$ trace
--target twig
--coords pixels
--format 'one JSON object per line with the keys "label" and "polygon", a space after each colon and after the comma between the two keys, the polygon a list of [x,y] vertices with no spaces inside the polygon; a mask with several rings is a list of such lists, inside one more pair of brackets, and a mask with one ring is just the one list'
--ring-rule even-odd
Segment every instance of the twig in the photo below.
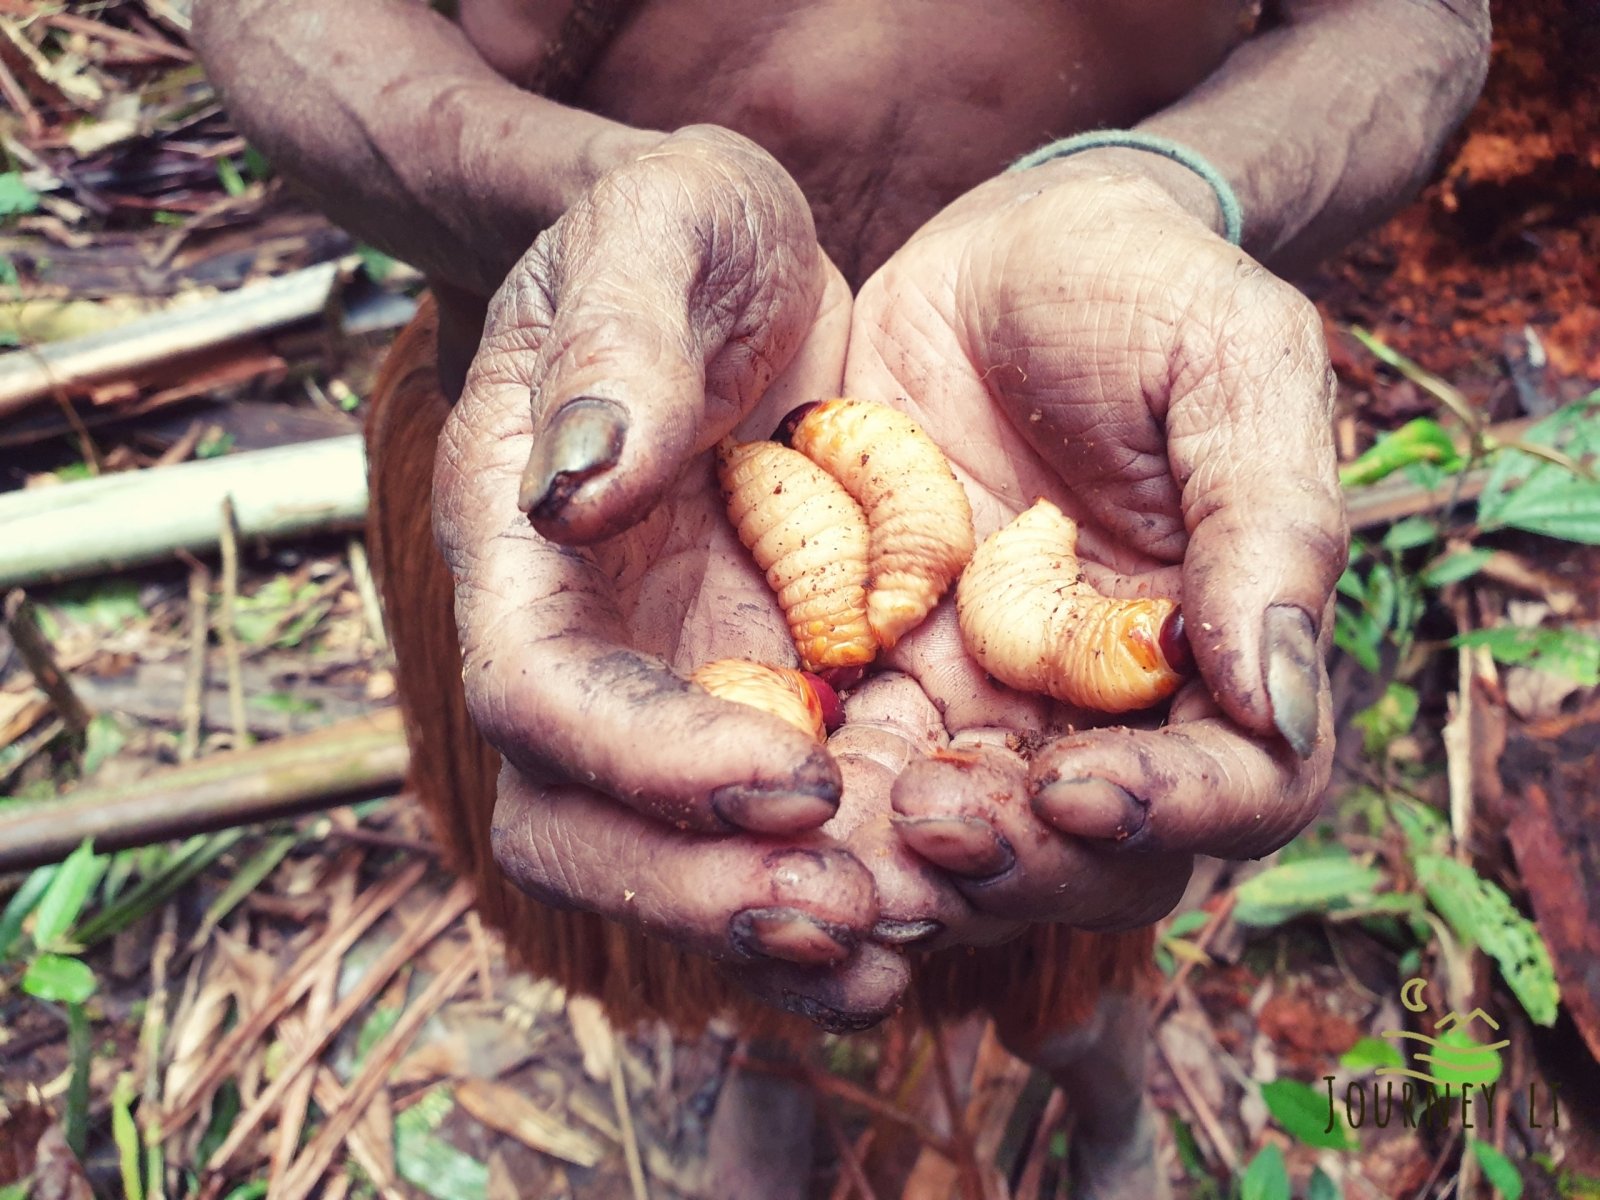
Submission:
{"label": "twig", "polygon": [[610,1076],[610,1083],[614,1107],[617,1114],[629,1179],[634,1200],[649,1200],[648,1188],[624,1077],[624,1048],[621,1040],[613,1030],[611,1034],[614,1045]]}
{"label": "twig", "polygon": [[1240,1164],[1239,1156],[1218,1118],[1187,1074],[1166,1051],[1157,1037],[1156,1049],[1165,1063],[1220,1160],[1230,1173],[1238,1172]]}
{"label": "twig", "polygon": [[348,573],[342,567],[308,593],[286,606],[256,640],[249,656],[254,657],[269,652],[293,625],[318,608],[324,606],[306,632],[321,622],[332,608],[332,599],[340,593],[350,581]]}
{"label": "twig", "polygon": [[383,650],[389,647],[381,604],[371,572],[367,553],[362,539],[353,537],[349,541],[348,555],[351,574],[354,579],[371,635],[378,649]]}
{"label": "twig", "polygon": [[1034,1134],[1026,1162],[1018,1181],[1013,1200],[1040,1200],[1044,1171],[1050,1156],[1050,1144],[1054,1133],[1066,1115],[1067,1107],[1065,1095],[1060,1088],[1054,1088],[1051,1093]]}
{"label": "twig", "polygon": [[818,1092],[830,1095],[867,1111],[909,1132],[919,1140],[953,1162],[959,1161],[958,1151],[949,1140],[930,1129],[917,1117],[850,1082],[825,1072],[773,1059],[757,1059],[736,1051],[731,1060],[732,1065],[745,1069],[783,1076],[806,1084]]}
{"label": "twig", "polygon": [[936,1077],[951,1129],[951,1142],[958,1155],[956,1162],[960,1174],[962,1194],[977,1200],[992,1200],[983,1173],[978,1164],[971,1134],[966,1122],[966,1107],[961,1104],[951,1069],[948,1050],[941,1025],[930,1017],[927,1024],[928,1032],[933,1045]]}
{"label": "twig", "polygon": [[53,647],[39,628],[33,606],[22,589],[14,589],[5,598],[3,607],[5,626],[19,655],[40,689],[48,696],[65,726],[70,732],[80,735],[86,730],[92,717],[58,665]]}
{"label": "twig", "polygon": [[[391,1169],[380,1148],[374,1145],[370,1132],[358,1123],[351,1130],[345,1142],[346,1147],[384,1200],[404,1200],[404,1194],[397,1187]],[[315,1099],[319,1107],[326,1112],[336,1111],[348,1102],[348,1094],[330,1068],[320,1065],[315,1070],[313,1082]]]}
{"label": "twig", "polygon": [[233,747],[240,750],[251,743],[245,709],[240,652],[235,621],[238,590],[239,560],[235,507],[231,495],[223,497],[220,508],[220,542],[222,573],[219,631],[226,667],[230,717],[233,728]]}
{"label": "twig", "polygon": [[387,1080],[390,1073],[425,1024],[441,1006],[455,994],[473,973],[471,946],[462,949],[399,1018],[393,1028],[370,1049],[363,1068],[347,1092],[344,1104],[328,1116],[327,1123],[290,1169],[275,1195],[275,1200],[307,1200],[346,1137]]}
{"label": "twig", "polygon": [[186,763],[194,759],[199,749],[203,715],[209,629],[210,571],[204,564],[191,558],[188,595],[190,621],[188,659],[181,713],[182,730],[178,751],[178,762]]}
{"label": "twig", "polygon": [[863,1200],[876,1200],[876,1194],[865,1172],[856,1148],[852,1146],[842,1125],[831,1106],[824,1104],[817,1106],[825,1127],[835,1147],[841,1170],[840,1186],[834,1189],[831,1200],[849,1200],[853,1195]]}
{"label": "twig", "polygon": [[[1236,893],[1229,890],[1197,935],[1194,944],[1197,950],[1204,952],[1229,918],[1236,902]],[[1165,986],[1156,1003],[1151,1014],[1152,1027],[1160,1020],[1175,999],[1195,964],[1195,959],[1185,958],[1178,966],[1173,976]]]}
{"label": "twig", "polygon": [[310,990],[320,965],[329,959],[339,960],[360,937],[418,882],[427,869],[426,864],[412,864],[386,883],[366,894],[344,926],[332,928],[305,952],[257,1010],[242,1018],[215,1048],[204,1066],[196,1072],[163,1114],[161,1136],[169,1140],[181,1126],[193,1118],[204,1101],[231,1075],[244,1048],[259,1040],[263,1033]]}
{"label": "twig", "polygon": [[[471,888],[459,881],[420,923],[406,930],[365,973],[325,1020],[307,1029],[305,1038],[276,1077],[235,1120],[227,1136],[206,1164],[209,1172],[222,1172],[259,1124],[271,1113],[296,1076],[308,1067],[347,1024],[418,952],[456,921],[471,903]],[[325,961],[318,965],[318,974],[330,964]]]}

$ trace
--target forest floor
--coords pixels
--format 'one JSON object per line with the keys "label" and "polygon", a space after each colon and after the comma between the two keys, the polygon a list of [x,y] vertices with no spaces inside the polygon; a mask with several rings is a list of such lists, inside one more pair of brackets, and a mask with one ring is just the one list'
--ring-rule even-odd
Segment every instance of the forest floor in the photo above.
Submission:
{"label": "forest floor", "polygon": [[[1494,65],[1483,99],[1426,193],[1303,285],[1323,309],[1340,383],[1336,432],[1358,537],[1342,592],[1335,684],[1340,753],[1322,817],[1290,847],[1263,863],[1204,862],[1161,937],[1152,1094],[1166,1122],[1159,1152],[1179,1197],[1600,1197],[1600,488],[1600,78],[1600,28],[1582,5],[1543,1],[1499,8]],[[237,538],[124,571],[66,566],[18,591],[0,527],[7,639],[0,643],[0,1197],[541,1196],[594,1200],[701,1195],[707,1118],[741,1046],[728,1027],[689,1039],[652,1027],[617,1034],[592,1003],[508,971],[404,791],[392,663],[358,526],[346,518],[289,538]],[[0,0],[0,342],[0,503],[118,473],[158,471],[356,434],[383,348],[412,309],[419,279],[310,214],[230,127],[186,46],[179,0],[120,0],[84,7]],[[1007,1055],[981,1023],[934,1030],[894,1021],[867,1036],[820,1039],[796,1067],[821,1094],[815,1196],[1037,1198],[1061,1195],[1071,1114],[1047,1082]],[[27,392],[12,385],[25,358],[90,337],[127,352],[138,319],[159,313],[186,330],[235,289],[336,264],[298,320],[265,319],[221,344],[202,340]],[[1497,1047],[1451,1080],[1475,1086],[1419,1123],[1378,1107],[1401,1043],[1477,1007],[1493,1018]],[[330,809],[312,795],[265,821],[182,826],[184,806],[317,791],[265,750],[306,746],[359,777]],[[106,854],[28,846],[49,806],[72,803],[123,822],[126,844],[183,834]],[[132,808],[150,778],[156,804]]]}

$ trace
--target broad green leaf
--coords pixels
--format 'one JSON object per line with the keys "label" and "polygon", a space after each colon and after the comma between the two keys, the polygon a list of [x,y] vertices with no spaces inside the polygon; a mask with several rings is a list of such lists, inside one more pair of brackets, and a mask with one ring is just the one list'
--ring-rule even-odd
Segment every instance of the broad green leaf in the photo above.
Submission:
{"label": "broad green leaf", "polygon": [[1600,639],[1569,627],[1529,627],[1504,625],[1493,628],[1474,630],[1458,635],[1453,641],[1454,646],[1486,646],[1494,658],[1501,663],[1524,665],[1570,678],[1586,686],[1600,684]]}
{"label": "broad green leaf", "polygon": [[1241,1181],[1240,1200],[1291,1200],[1291,1192],[1285,1161],[1281,1151],[1276,1145],[1269,1144],[1256,1154],[1245,1170]]}
{"label": "broad green leaf", "polygon": [[1336,609],[1334,638],[1336,645],[1354,658],[1363,669],[1375,675],[1381,668],[1380,645],[1383,639],[1383,632],[1364,611],[1353,610],[1342,604]]}
{"label": "broad green leaf", "polygon": [[1357,862],[1344,852],[1272,866],[1248,880],[1237,889],[1233,916],[1241,925],[1273,926],[1306,912],[1345,907],[1369,900],[1383,877],[1377,869]]}
{"label": "broad green leaf", "polygon": [[1405,836],[1412,855],[1432,852],[1446,842],[1448,835],[1448,827],[1443,817],[1432,808],[1398,795],[1389,797],[1389,810]]}
{"label": "broad green leaf", "polygon": [[22,980],[22,988],[28,994],[45,1001],[70,1004],[83,1004],[94,992],[97,986],[93,971],[79,959],[53,954],[40,954],[30,965]]}
{"label": "broad green leaf", "polygon": [[1338,593],[1359,603],[1365,600],[1365,584],[1363,579],[1356,569],[1354,565],[1349,565],[1342,573],[1336,583],[1336,589]]}
{"label": "broad green leaf", "polygon": [[1533,1021],[1547,1027],[1555,1023],[1560,994],[1549,953],[1536,926],[1517,910],[1501,887],[1479,876],[1471,866],[1438,854],[1419,854],[1413,863],[1418,880],[1427,892],[1430,903],[1462,941],[1480,948],[1498,963],[1503,978]]}
{"label": "broad green leaf", "polygon": [[1587,478],[1563,463],[1551,461],[1523,449],[1509,448],[1499,451],[1478,504],[1479,523],[1483,529],[1514,528],[1583,544],[1600,544],[1600,480],[1593,476],[1600,453],[1600,408],[1591,397],[1563,409],[1528,431],[1521,445],[1552,450],[1589,473]]}
{"label": "broad green leaf", "polygon": [[1431,463],[1446,471],[1458,470],[1463,461],[1454,441],[1438,422],[1428,418],[1418,418],[1389,433],[1383,435],[1364,453],[1340,471],[1340,484],[1346,488],[1364,486],[1378,481],[1395,471],[1416,463]]}
{"label": "broad green leaf", "polygon": [[1182,937],[1199,930],[1207,924],[1211,914],[1202,909],[1193,909],[1174,916],[1168,924],[1164,935],[1169,938]]}
{"label": "broad green leaf", "polygon": [[1469,1141],[1469,1145],[1484,1175],[1499,1196],[1507,1200],[1520,1200],[1524,1190],[1524,1183],[1519,1171],[1511,1160],[1491,1144],[1474,1138]]}
{"label": "broad green leaf", "polygon": [[139,584],[127,579],[95,580],[64,586],[44,611],[96,629],[111,631],[147,616],[147,611],[139,599]]}
{"label": "broad green leaf", "polygon": [[1319,1167],[1313,1170],[1308,1187],[1307,1200],[1342,1200],[1342,1192],[1338,1184]]}
{"label": "broad green leaf", "polygon": [[1476,574],[1493,555],[1492,551],[1477,546],[1446,554],[1428,565],[1419,575],[1420,582],[1428,588],[1440,588],[1450,583],[1458,582]]}
{"label": "broad green leaf", "polygon": [[0,1200],[28,1200],[31,1194],[33,1179],[31,1175],[19,1181],[0,1187]]}
{"label": "broad green leaf", "polygon": [[475,1158],[464,1153],[433,1132],[453,1108],[454,1100],[448,1089],[442,1087],[433,1089],[394,1119],[395,1167],[401,1177],[439,1200],[474,1200],[487,1194],[488,1168]]}
{"label": "broad green leaf", "polygon": [[23,923],[39,904],[60,869],[60,864],[52,864],[35,869],[23,882],[0,913],[0,963],[4,962],[20,937]]}
{"label": "broad green leaf", "polygon": [[1281,1078],[1261,1086],[1262,1098],[1272,1116],[1289,1135],[1305,1145],[1327,1149],[1352,1149],[1354,1143],[1337,1108],[1333,1110],[1333,1125],[1329,1127],[1330,1110],[1326,1090],[1320,1091],[1297,1079]]}
{"label": "broad green leaf", "polygon": [[1369,758],[1381,758],[1385,749],[1397,738],[1409,733],[1415,723],[1419,709],[1420,699],[1415,689],[1403,683],[1391,682],[1381,697],[1374,704],[1354,715],[1351,722],[1362,731],[1365,752]]}
{"label": "broad green leaf", "polygon": [[[1426,1060],[1418,1053],[1418,1069],[1426,1069],[1438,1082],[1459,1087],[1464,1085],[1481,1086],[1496,1083],[1502,1074],[1500,1048],[1487,1043],[1503,1040],[1496,1031],[1486,1026],[1481,1031],[1481,1038],[1470,1029],[1454,1024],[1433,1039],[1433,1045],[1426,1048]],[[1477,1026],[1479,1020],[1473,1019],[1470,1024]]]}
{"label": "broad green leaf", "polygon": [[1391,1043],[1372,1037],[1362,1037],[1339,1060],[1339,1066],[1348,1071],[1363,1071],[1380,1067],[1405,1067],[1404,1055]]}
{"label": "broad green leaf", "polygon": [[68,932],[78,920],[86,903],[105,871],[106,858],[95,855],[91,840],[86,839],[61,865],[38,906],[33,931],[34,944],[42,948],[52,946]]}
{"label": "broad green leaf", "polygon": [[0,173],[0,218],[18,215],[25,215],[36,211],[39,205],[39,194],[24,183],[20,172],[11,171]]}
{"label": "broad green leaf", "polygon": [[1432,543],[1439,535],[1437,523],[1431,518],[1424,516],[1412,516],[1400,520],[1386,532],[1381,543],[1388,551],[1398,553]]}
{"label": "broad green leaf", "polygon": [[131,1072],[124,1072],[119,1075],[111,1097],[111,1120],[113,1140],[118,1152],[118,1162],[123,1188],[123,1200],[143,1200],[144,1192],[141,1168],[141,1139],[130,1107],[137,1095]]}
{"label": "broad green leaf", "polygon": [[1379,630],[1388,631],[1393,625],[1399,587],[1393,570],[1386,563],[1375,563],[1368,578],[1368,610]]}

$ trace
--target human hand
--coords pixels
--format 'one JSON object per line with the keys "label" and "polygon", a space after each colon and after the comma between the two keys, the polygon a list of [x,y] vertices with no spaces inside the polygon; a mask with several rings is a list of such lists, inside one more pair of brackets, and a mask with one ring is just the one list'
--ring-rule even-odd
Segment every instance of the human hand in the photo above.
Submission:
{"label": "human hand", "polygon": [[689,128],[608,175],[533,246],[495,297],[459,403],[441,440],[435,483],[435,532],[454,576],[467,698],[476,725],[505,758],[493,830],[496,858],[513,882],[551,904],[587,909],[724,962],[758,995],[836,1024],[888,1007],[904,985],[904,963],[866,939],[878,915],[870,873],[818,830],[840,803],[841,770],[822,748],[774,717],[715,698],[684,681],[690,669],[716,657],[792,662],[795,654],[774,599],[726,520],[708,451],[723,435],[764,436],[797,400],[839,388],[851,298],[817,245],[805,199],[779,165],[751,143],[719,129]]}
{"label": "human hand", "polygon": [[903,840],[942,871],[965,905],[944,905],[945,940],[992,940],[1027,920],[1065,921],[1091,928],[1122,928],[1159,918],[1179,899],[1192,854],[1255,857],[1282,845],[1310,819],[1331,768],[1330,705],[1323,661],[1333,586],[1346,558],[1347,534],[1330,441],[1331,381],[1319,322],[1310,304],[1143,179],[1104,171],[1085,155],[990,181],[931,221],[863,287],[854,308],[846,393],[903,402],[948,454],[968,490],[980,539],[1043,495],[1081,523],[1080,551],[1089,580],[1107,594],[1180,596],[1198,676],[1175,695],[1164,723],[1099,717],[993,686],[963,648],[949,600],[885,660],[917,682],[946,725],[954,753],[912,762],[892,787],[894,818]]}

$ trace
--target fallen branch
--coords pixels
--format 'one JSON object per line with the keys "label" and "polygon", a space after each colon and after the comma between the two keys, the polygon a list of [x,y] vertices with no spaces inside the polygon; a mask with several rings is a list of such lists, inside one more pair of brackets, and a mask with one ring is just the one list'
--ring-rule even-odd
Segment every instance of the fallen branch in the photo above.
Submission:
{"label": "fallen branch", "polygon": [[4,625],[18,654],[31,674],[37,687],[46,694],[65,726],[74,734],[82,734],[90,724],[90,713],[74,690],[70,680],[58,665],[54,649],[38,625],[32,605],[20,589],[8,593],[3,601]]}
{"label": "fallen branch", "polygon": [[285,817],[394,793],[401,786],[408,758],[397,710],[384,711],[248,750],[223,753],[157,772],[128,785],[80,790],[60,800],[6,807],[0,814],[0,872],[24,870],[62,859],[86,838],[93,838],[97,850],[105,851]]}
{"label": "fallen branch", "polygon": [[294,445],[0,495],[0,527],[7,531],[0,555],[0,587],[100,574],[169,557],[181,550],[199,554],[217,549],[221,537],[217,515],[225,498],[231,497],[241,538],[286,538],[319,531],[359,529],[366,515],[367,499],[365,452],[359,434]]}

